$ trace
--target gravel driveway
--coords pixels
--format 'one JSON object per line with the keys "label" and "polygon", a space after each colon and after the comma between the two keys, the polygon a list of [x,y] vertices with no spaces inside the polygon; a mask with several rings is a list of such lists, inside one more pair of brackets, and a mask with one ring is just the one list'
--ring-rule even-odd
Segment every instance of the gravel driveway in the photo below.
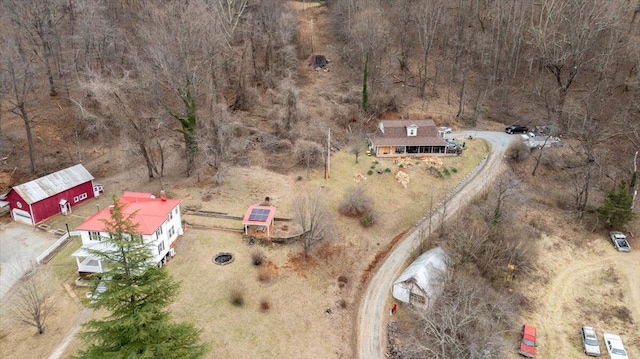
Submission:
{"label": "gravel driveway", "polygon": [[35,262],[37,257],[53,244],[59,238],[54,235],[24,224],[15,222],[9,218],[5,217],[0,220],[0,301],[31,263]]}
{"label": "gravel driveway", "polygon": [[[416,225],[414,230],[398,243],[383,263],[379,266],[369,282],[359,309],[358,318],[358,332],[357,336],[359,359],[380,359],[385,358],[386,346],[386,338],[383,337],[385,312],[389,310],[389,302],[392,284],[404,268],[404,264],[420,243],[419,238],[420,227],[427,223],[424,219],[420,224]],[[453,133],[447,137],[462,138],[469,135],[485,139],[491,144],[490,154],[483,166],[479,168],[461,184],[453,194],[448,203],[446,217],[449,218],[466,205],[469,200],[484,187],[490,184],[500,171],[501,166],[505,152],[510,142],[518,137],[499,132],[477,131]],[[442,213],[442,208],[437,208],[433,216],[433,223],[439,223]]]}

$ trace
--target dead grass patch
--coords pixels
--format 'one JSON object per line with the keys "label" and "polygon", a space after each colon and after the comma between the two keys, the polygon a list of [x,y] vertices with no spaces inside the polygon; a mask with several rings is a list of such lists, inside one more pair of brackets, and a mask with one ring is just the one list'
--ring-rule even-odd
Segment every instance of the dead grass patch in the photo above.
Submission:
{"label": "dead grass patch", "polygon": [[274,279],[275,275],[274,271],[271,268],[267,267],[261,267],[258,269],[258,273],[257,277],[259,282],[268,283],[272,281]]}

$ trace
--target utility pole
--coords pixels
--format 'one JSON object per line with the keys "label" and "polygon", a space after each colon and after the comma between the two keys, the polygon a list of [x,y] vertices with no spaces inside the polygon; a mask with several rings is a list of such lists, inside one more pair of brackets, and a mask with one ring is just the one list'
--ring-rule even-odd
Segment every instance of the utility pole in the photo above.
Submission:
{"label": "utility pole", "polygon": [[331,137],[330,128],[328,129],[327,146],[327,157],[326,164],[325,179],[331,178],[330,177],[330,167],[331,145],[330,147]]}

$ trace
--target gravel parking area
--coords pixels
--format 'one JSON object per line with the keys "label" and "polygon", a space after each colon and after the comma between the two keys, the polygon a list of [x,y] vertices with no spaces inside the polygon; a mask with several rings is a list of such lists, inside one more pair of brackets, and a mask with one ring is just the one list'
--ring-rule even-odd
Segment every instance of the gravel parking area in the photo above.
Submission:
{"label": "gravel parking area", "polygon": [[5,217],[0,220],[0,300],[3,298],[23,272],[31,263],[35,262],[36,258],[48,248],[55,243],[58,237],[51,233],[46,232],[27,225],[15,222],[9,217]]}

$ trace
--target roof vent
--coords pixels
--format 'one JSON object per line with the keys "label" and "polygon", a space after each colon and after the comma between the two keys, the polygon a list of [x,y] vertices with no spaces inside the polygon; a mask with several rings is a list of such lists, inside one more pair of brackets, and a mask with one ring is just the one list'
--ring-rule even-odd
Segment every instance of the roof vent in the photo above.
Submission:
{"label": "roof vent", "polygon": [[160,193],[161,202],[162,201],[166,201],[167,199],[165,190],[161,190]]}

